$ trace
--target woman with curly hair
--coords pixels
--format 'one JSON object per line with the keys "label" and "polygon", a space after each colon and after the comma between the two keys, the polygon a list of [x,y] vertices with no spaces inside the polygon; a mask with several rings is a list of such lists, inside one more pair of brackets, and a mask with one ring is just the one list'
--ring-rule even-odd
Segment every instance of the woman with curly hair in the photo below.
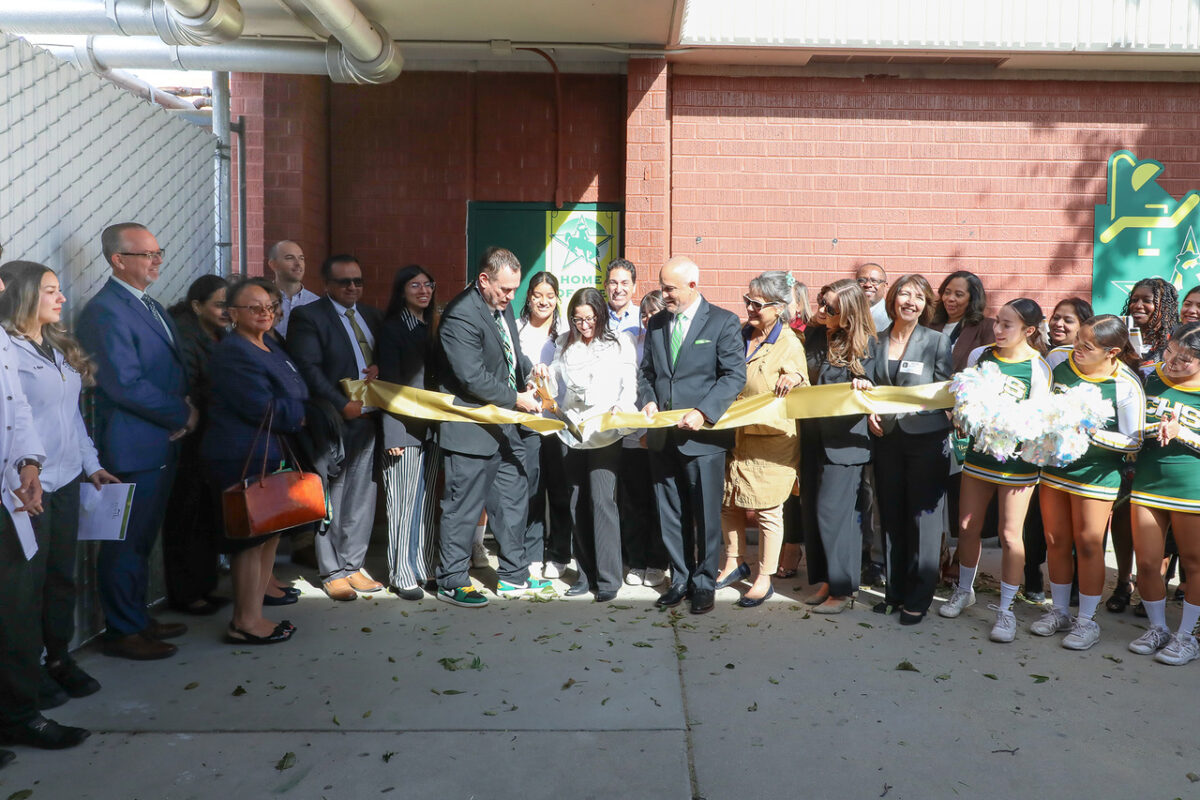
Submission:
{"label": "woman with curly hair", "polygon": [[1149,366],[1160,360],[1172,330],[1179,322],[1178,296],[1174,286],[1162,278],[1154,277],[1140,280],[1133,285],[1122,312],[1123,316],[1131,317],[1141,335],[1143,366]]}

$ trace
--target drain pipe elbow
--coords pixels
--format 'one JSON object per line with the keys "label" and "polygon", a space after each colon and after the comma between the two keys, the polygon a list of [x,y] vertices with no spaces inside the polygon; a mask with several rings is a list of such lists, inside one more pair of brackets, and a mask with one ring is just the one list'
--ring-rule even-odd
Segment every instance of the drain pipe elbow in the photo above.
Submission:
{"label": "drain pipe elbow", "polygon": [[381,84],[393,81],[401,74],[404,61],[400,50],[396,47],[387,31],[378,22],[370,22],[371,27],[378,33],[381,43],[380,53],[370,61],[362,60],[349,53],[341,43],[334,38],[328,39],[325,52],[328,71],[331,80],[336,83],[369,84]]}
{"label": "drain pipe elbow", "polygon": [[[207,4],[184,0],[165,0],[153,4],[152,14],[155,28],[160,38],[168,44],[194,46],[226,43],[238,39],[244,27],[244,15],[238,0],[208,0]],[[202,6],[199,13],[195,13],[198,6]]]}

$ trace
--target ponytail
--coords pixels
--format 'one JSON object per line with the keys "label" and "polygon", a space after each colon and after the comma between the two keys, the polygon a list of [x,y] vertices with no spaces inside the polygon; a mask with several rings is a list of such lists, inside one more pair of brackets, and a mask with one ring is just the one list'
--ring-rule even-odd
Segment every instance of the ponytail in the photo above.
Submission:
{"label": "ponytail", "polygon": [[1028,345],[1043,355],[1047,353],[1048,349],[1046,339],[1041,330],[1041,323],[1046,319],[1039,305],[1033,299],[1021,297],[1010,301],[1004,305],[1011,308],[1021,321],[1023,326],[1035,328],[1027,338]]}
{"label": "ponytail", "polygon": [[1111,314],[1101,314],[1090,318],[1081,323],[1081,328],[1085,326],[1090,327],[1094,338],[1097,344],[1106,349],[1118,349],[1117,359],[1133,370],[1136,375],[1141,365],[1141,356],[1134,348],[1130,340],[1126,323],[1121,318]]}

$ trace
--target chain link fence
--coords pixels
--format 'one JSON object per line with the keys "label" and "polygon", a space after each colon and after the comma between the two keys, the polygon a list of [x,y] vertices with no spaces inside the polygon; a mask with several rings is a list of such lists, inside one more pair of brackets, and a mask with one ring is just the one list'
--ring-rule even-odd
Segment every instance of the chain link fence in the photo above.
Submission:
{"label": "chain link fence", "polygon": [[[26,260],[44,263],[59,274],[71,320],[110,276],[100,248],[100,231],[114,222],[135,221],[147,225],[167,253],[160,280],[149,293],[167,306],[184,296],[194,278],[216,270],[213,162],[216,139],[207,131],[92,74],[82,73],[19,38],[2,36],[0,42],[0,226],[4,260]],[[95,545],[80,546],[77,641],[86,640],[104,628],[95,587]],[[161,556],[153,556],[151,597],[162,596]]]}

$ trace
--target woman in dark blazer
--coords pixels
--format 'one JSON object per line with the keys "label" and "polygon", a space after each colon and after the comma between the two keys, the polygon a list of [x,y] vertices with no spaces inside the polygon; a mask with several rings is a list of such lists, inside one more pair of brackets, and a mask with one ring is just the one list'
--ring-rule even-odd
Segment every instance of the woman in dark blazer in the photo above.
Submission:
{"label": "woman in dark blazer", "polygon": [[[297,368],[274,337],[269,335],[275,319],[275,305],[265,280],[250,277],[227,291],[227,306],[235,328],[215,349],[210,364],[211,390],[211,417],[199,451],[206,473],[214,487],[221,491],[240,482],[248,461],[251,474],[260,471],[265,457],[268,471],[274,471],[285,462],[280,436],[298,432],[304,424],[308,389]],[[279,533],[246,539],[223,538],[223,550],[232,553],[234,608],[226,639],[235,644],[271,644],[289,640],[296,630],[287,620],[275,623],[262,617],[263,601],[272,572]],[[269,409],[273,409],[272,436],[258,436],[259,428]]]}
{"label": "woman in dark blazer", "polygon": [[[835,614],[854,604],[853,594],[858,585],[861,571],[862,534],[855,518],[855,505],[864,466],[870,462],[872,445],[865,414],[819,418],[818,422],[823,452],[816,506],[820,539],[824,549],[827,582],[819,583],[805,602],[814,606],[813,613]],[[869,307],[861,290],[854,280],[844,279],[823,287],[819,295],[821,308],[825,313],[828,345],[818,371],[816,385],[863,382],[872,372],[876,348],[876,333]]]}
{"label": "woman in dark blazer", "polygon": [[[900,624],[913,625],[922,621],[932,601],[937,582],[945,496],[949,473],[948,417],[942,409],[891,415],[870,415],[868,425],[875,438],[875,469],[877,497],[886,547],[886,598],[872,609],[886,615],[900,609]],[[885,308],[892,324],[878,335],[878,354],[871,379],[876,385],[913,386],[949,380],[951,368],[951,346],[947,336],[923,326],[933,314],[934,297],[931,286],[923,276],[913,274],[901,276],[887,292]]]}
{"label": "woman in dark blazer", "polygon": [[[437,551],[435,512],[437,501],[436,483],[440,465],[440,449],[431,434],[431,424],[421,419],[384,414],[382,418],[382,469],[388,524],[388,582],[390,591],[407,600],[420,600],[424,595],[422,585],[433,578],[434,562]],[[433,278],[418,265],[409,265],[396,273],[383,327],[383,346],[379,348],[380,380],[420,389],[430,388],[431,341],[436,329],[436,286]]]}
{"label": "woman in dark blazer", "polygon": [[938,289],[938,303],[928,327],[946,334],[952,346],[952,370],[955,374],[965,368],[970,353],[977,347],[995,342],[994,328],[995,320],[984,316],[987,303],[985,288],[979,277],[970,271],[955,271],[947,276]]}

